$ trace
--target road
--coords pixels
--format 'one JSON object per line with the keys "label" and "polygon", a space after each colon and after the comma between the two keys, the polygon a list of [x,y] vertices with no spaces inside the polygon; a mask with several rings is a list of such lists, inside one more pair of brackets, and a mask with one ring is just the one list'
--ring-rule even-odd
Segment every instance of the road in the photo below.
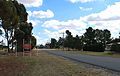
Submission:
{"label": "road", "polygon": [[66,53],[63,51],[58,51],[46,50],[42,50],[50,54],[56,55],[57,56],[61,56],[68,59],[79,62],[81,62],[93,65],[97,66],[111,70],[115,71],[120,72],[120,58],[105,57],[95,56],[84,55],[78,54],[74,54]]}

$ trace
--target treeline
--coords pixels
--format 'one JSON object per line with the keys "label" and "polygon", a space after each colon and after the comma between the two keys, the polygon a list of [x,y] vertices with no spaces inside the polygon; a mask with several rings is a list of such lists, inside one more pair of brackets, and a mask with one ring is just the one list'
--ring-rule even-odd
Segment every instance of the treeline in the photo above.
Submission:
{"label": "treeline", "polygon": [[88,28],[87,28],[85,33],[81,36],[76,35],[74,38],[72,34],[69,30],[66,30],[66,36],[67,37],[63,38],[60,37],[58,41],[56,39],[52,38],[51,39],[50,48],[59,48],[61,47],[68,48],[68,50],[70,49],[74,49],[88,51],[96,51],[98,52],[105,51],[105,48],[107,44],[114,42],[117,40],[120,40],[118,39],[113,40],[111,37],[111,35],[110,31],[106,29],[104,30],[96,29],[92,29],[94,28],[90,27]]}
{"label": "treeline", "polygon": [[[25,43],[30,43],[31,40],[32,45],[32,49],[35,45],[36,47],[36,39],[33,35],[32,37],[32,30],[33,28],[32,23],[28,23],[27,21],[28,13],[27,14],[26,9],[24,5],[20,3],[19,4],[17,0],[0,0],[0,25],[3,30],[4,28],[4,37],[6,38],[8,46],[8,52],[10,52],[10,46],[12,51],[13,49],[17,44],[17,51],[20,51],[18,52],[22,51],[23,47],[23,38]],[[0,31],[0,35],[2,35],[3,34],[1,30]]]}

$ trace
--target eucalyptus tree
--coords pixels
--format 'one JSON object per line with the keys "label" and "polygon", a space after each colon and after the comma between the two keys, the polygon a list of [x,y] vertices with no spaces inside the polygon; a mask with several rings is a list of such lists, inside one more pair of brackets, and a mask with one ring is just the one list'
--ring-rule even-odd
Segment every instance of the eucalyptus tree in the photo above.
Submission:
{"label": "eucalyptus tree", "polygon": [[13,0],[0,0],[0,19],[2,20],[1,25],[4,30],[6,39],[7,39],[8,48],[8,52],[10,52],[9,47],[10,42],[13,38],[13,30],[17,24],[18,22],[18,18],[16,8],[13,3]]}
{"label": "eucalyptus tree", "polygon": [[20,3],[17,2],[17,0],[0,0],[0,20],[2,20],[1,25],[2,23],[2,27],[4,30],[6,39],[7,39],[8,48],[8,52],[10,52],[9,45],[10,44],[11,44],[13,48],[13,43],[16,39],[18,44],[19,49],[18,49],[19,51],[22,50],[23,43],[22,42],[23,38],[27,38],[26,39],[27,40],[29,39],[27,39],[28,37],[32,37],[32,32],[33,26],[32,28],[32,23],[27,23],[27,19],[28,13],[27,14],[26,9],[24,5]]}
{"label": "eucalyptus tree", "polygon": [[0,31],[0,35],[2,35],[3,34],[1,28]]}

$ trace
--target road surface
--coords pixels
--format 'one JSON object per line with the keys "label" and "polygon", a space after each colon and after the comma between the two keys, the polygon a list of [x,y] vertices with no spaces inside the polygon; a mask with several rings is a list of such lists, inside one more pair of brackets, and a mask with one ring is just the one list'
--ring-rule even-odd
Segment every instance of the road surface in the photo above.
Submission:
{"label": "road surface", "polygon": [[50,54],[56,55],[57,56],[61,56],[65,58],[67,58],[74,61],[86,63],[97,66],[111,70],[115,71],[120,72],[120,58],[105,57],[95,56],[84,55],[78,54],[74,54],[66,53],[63,51],[58,51],[46,50],[42,50]]}

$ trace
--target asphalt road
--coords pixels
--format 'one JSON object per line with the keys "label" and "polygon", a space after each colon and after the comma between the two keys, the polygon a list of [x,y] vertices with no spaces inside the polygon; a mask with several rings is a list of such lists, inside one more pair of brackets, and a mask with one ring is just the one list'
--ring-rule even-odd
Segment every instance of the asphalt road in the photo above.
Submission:
{"label": "asphalt road", "polygon": [[50,54],[56,55],[57,56],[61,56],[65,58],[67,58],[74,61],[86,63],[97,66],[111,70],[115,71],[120,72],[120,58],[105,57],[93,56],[86,55],[76,54],[65,53],[64,51],[57,51],[47,50],[43,50],[46,52]]}

